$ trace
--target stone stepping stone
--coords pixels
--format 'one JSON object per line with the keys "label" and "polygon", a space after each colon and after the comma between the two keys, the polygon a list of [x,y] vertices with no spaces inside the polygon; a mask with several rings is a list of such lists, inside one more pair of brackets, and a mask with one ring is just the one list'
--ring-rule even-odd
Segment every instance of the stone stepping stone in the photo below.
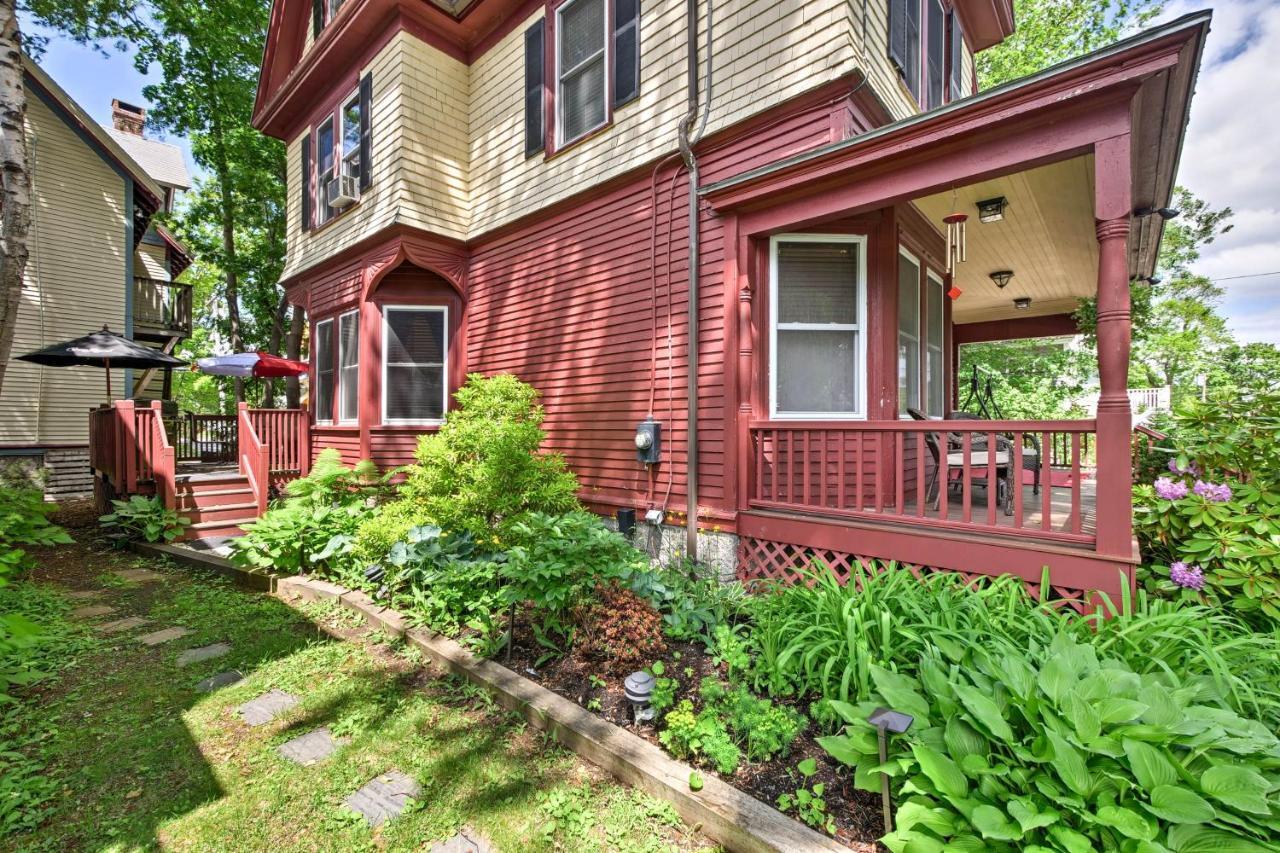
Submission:
{"label": "stone stepping stone", "polygon": [[237,711],[246,723],[251,726],[258,726],[266,724],[281,714],[297,705],[299,701],[297,697],[278,689],[274,689],[240,706]]}
{"label": "stone stepping stone", "polygon": [[458,834],[444,841],[438,842],[431,847],[429,853],[492,853],[492,848],[488,841],[468,827],[464,827]]}
{"label": "stone stepping stone", "polygon": [[235,670],[223,672],[202,680],[196,684],[196,690],[200,692],[210,692],[239,682],[244,678],[243,674]]}
{"label": "stone stepping stone", "polygon": [[191,633],[188,629],[181,627],[172,627],[146,634],[139,638],[139,641],[148,646],[154,646],[177,639]]}
{"label": "stone stepping stone", "polygon": [[231,651],[231,645],[226,643],[217,643],[206,646],[187,650],[181,653],[177,659],[177,666],[184,667],[196,663],[217,658],[225,655]]}
{"label": "stone stepping stone", "polygon": [[141,617],[134,616],[117,620],[100,625],[96,630],[107,634],[118,633],[132,630],[146,624],[150,621]]}
{"label": "stone stepping stone", "polygon": [[125,580],[143,583],[162,580],[164,576],[157,572],[146,569],[131,569],[127,570],[119,570],[113,573]]}
{"label": "stone stepping stone", "polygon": [[105,590],[78,590],[66,593],[66,597],[72,600],[83,601],[101,597],[105,592]]}
{"label": "stone stepping stone", "polygon": [[93,618],[107,615],[116,612],[117,608],[106,605],[89,605],[74,609],[70,614],[75,618],[82,619]]}
{"label": "stone stepping stone", "polygon": [[326,726],[292,739],[278,747],[278,751],[285,757],[303,766],[308,766],[324,760],[334,753],[340,746],[349,742],[349,738],[334,738]]}
{"label": "stone stepping stone", "polygon": [[392,770],[375,778],[344,800],[344,804],[364,817],[369,826],[377,827],[401,814],[409,803],[420,795],[421,791],[420,787],[414,779],[396,770]]}

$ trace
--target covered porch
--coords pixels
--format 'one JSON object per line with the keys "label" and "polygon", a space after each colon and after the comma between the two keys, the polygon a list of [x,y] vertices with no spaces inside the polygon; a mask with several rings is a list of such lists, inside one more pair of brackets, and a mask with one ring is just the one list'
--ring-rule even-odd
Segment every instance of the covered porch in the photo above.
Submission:
{"label": "covered porch", "polygon": [[[974,575],[1014,573],[1035,584],[1047,567],[1055,595],[1086,605],[1093,590],[1116,595],[1132,578],[1131,410],[1128,387],[1130,285],[1153,274],[1163,221],[1157,211],[1169,202],[1207,17],[1190,16],[1082,59],[889,126],[710,185],[703,194],[725,223],[725,280],[736,282],[726,316],[736,401],[737,521],[743,577],[791,577],[816,557],[846,572],[859,560],[884,559]],[[957,409],[956,349],[964,342],[1075,334],[1072,315],[1082,298],[1096,298],[1099,396],[1096,417],[1064,420],[975,420]],[[965,252],[957,258],[943,222],[953,213],[967,214]]]}

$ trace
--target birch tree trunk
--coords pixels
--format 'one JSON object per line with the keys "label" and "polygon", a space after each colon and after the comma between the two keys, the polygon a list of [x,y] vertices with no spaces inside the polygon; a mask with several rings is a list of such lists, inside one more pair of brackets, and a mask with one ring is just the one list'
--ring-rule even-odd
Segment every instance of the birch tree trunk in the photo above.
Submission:
{"label": "birch tree trunk", "polygon": [[2,187],[0,198],[0,389],[3,385],[6,368],[10,358],[28,255],[27,241],[30,224],[31,194],[25,128],[26,105],[19,26],[14,0],[0,0],[0,180]]}
{"label": "birch tree trunk", "polygon": [[[299,360],[301,356],[301,349],[305,318],[305,313],[300,306],[293,305],[291,315],[290,328],[286,341],[286,357],[295,360]],[[300,389],[300,381],[298,377],[288,377],[286,381],[286,408],[299,409],[301,400]]]}

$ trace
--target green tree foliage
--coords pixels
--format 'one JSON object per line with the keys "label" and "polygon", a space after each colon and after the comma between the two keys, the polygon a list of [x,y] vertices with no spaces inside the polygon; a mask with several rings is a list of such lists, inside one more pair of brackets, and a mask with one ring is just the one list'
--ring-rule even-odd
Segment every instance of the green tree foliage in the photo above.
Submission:
{"label": "green tree foliage", "polygon": [[[148,119],[154,126],[189,138],[196,163],[207,171],[177,213],[173,227],[201,259],[221,271],[219,295],[224,310],[216,313],[216,324],[233,350],[243,349],[247,340],[260,345],[279,334],[288,317],[282,317],[278,280],[285,253],[285,158],[282,144],[255,131],[250,124],[270,4],[264,0],[27,0],[27,7],[37,22],[55,29],[81,43],[132,54],[135,66],[143,73],[159,70],[160,82],[144,87],[143,94],[152,104]],[[249,310],[251,323],[241,322],[242,299]],[[238,399],[243,397],[243,382],[235,382]]]}
{"label": "green tree foliage", "polygon": [[1005,341],[960,346],[959,375],[959,409],[977,413],[977,405],[969,401],[972,384],[976,379],[981,394],[989,382],[999,416],[1009,419],[1061,419],[1081,414],[1078,401],[1086,392],[1089,381],[1096,369],[1096,360],[1090,349],[1069,347],[1070,339],[1048,338]]}
{"label": "green tree foliage", "polygon": [[1269,343],[1253,343],[1245,344],[1231,343],[1219,351],[1206,377],[1208,387],[1224,395],[1237,396],[1246,392],[1275,391],[1280,388],[1280,349]]}
{"label": "green tree foliage", "polygon": [[980,89],[990,88],[1040,71],[1053,65],[1104,47],[1156,16],[1164,6],[1163,0],[1106,0],[1102,3],[1091,0],[1015,0],[1016,32],[1002,43],[977,54],[976,61]]}
{"label": "green tree foliage", "polygon": [[467,531],[480,543],[490,543],[505,536],[515,522],[531,512],[562,513],[575,508],[578,483],[559,454],[542,452],[544,412],[537,402],[538,392],[509,373],[491,377],[473,374],[455,396],[460,407],[450,412],[438,433],[422,435],[401,495],[422,507],[426,517],[448,531]]}

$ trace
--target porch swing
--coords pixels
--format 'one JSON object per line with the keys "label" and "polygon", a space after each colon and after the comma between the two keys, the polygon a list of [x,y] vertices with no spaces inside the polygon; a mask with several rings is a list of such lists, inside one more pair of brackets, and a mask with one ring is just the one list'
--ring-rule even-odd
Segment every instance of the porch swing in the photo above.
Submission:
{"label": "porch swing", "polygon": [[[991,376],[987,374],[984,381],[979,378],[978,365],[972,365],[967,397],[958,409],[947,415],[947,419],[984,420],[1005,420],[995,398]],[[1023,433],[1022,470],[1032,471],[1033,495],[1039,495],[1041,470],[1041,448],[1039,439],[1035,434]],[[1006,445],[1012,451],[1013,436],[1000,434],[997,438],[997,447]],[[977,437],[975,445],[980,441],[985,448],[985,438]]]}

